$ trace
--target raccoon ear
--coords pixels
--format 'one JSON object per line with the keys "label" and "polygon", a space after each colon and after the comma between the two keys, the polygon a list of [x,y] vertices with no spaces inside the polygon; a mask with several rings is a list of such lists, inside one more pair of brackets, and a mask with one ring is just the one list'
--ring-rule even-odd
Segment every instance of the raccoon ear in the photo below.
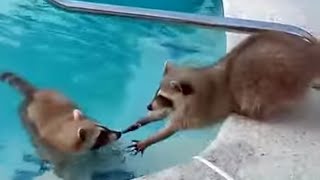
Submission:
{"label": "raccoon ear", "polygon": [[164,71],[163,75],[165,75],[170,71],[173,69],[174,69],[174,65],[168,61],[165,61],[164,66]]}
{"label": "raccoon ear", "polygon": [[79,128],[77,132],[78,139],[79,138],[81,141],[85,141],[86,139],[86,133],[85,129],[81,128]]}
{"label": "raccoon ear", "polygon": [[172,80],[174,81],[170,81],[170,86],[175,89],[182,93],[184,95],[189,95],[193,93],[194,91],[194,90],[191,84],[190,84],[186,82],[180,82],[176,81]]}
{"label": "raccoon ear", "polygon": [[179,91],[182,92],[182,89],[179,82],[174,80],[170,81],[170,87]]}
{"label": "raccoon ear", "polygon": [[80,110],[76,109],[74,109],[73,112],[73,116],[74,120],[80,120],[83,116],[82,112]]}

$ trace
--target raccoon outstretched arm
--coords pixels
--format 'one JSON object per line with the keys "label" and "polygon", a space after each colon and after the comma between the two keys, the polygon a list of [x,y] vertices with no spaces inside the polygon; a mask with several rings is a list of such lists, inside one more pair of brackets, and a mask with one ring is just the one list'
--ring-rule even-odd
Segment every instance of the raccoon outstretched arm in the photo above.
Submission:
{"label": "raccoon outstretched arm", "polygon": [[122,131],[123,134],[126,133],[137,130],[138,129],[143,126],[144,126],[152,122],[158,121],[162,119],[153,119],[148,116],[146,117],[145,117],[139,120],[133,124],[131,125],[126,129]]}
{"label": "raccoon outstretched arm", "polygon": [[133,124],[123,131],[121,132],[123,133],[127,133],[131,131],[134,131],[140,128],[141,127],[146,125],[150,123],[162,120],[168,116],[169,112],[167,111],[151,111],[149,115],[139,120]]}
{"label": "raccoon outstretched arm", "polygon": [[140,151],[142,155],[143,154],[146,148],[152,145],[168,138],[177,132],[178,130],[179,129],[172,125],[169,126],[161,130],[157,133],[154,135],[143,141],[139,141],[135,140],[133,142],[135,143],[132,145],[128,146],[128,148],[134,148],[130,151],[134,153],[134,155],[138,154]]}
{"label": "raccoon outstretched arm", "polygon": [[161,130],[157,133],[154,135],[150,137],[144,141],[142,142],[144,143],[148,146],[152,146],[151,145],[159,142],[168,138],[178,131],[178,129],[173,126],[169,126]]}

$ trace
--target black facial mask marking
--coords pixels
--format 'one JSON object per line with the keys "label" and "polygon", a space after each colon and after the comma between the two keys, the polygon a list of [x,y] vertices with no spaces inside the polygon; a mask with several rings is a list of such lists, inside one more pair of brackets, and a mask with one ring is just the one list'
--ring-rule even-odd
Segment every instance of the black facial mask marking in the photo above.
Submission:
{"label": "black facial mask marking", "polygon": [[159,105],[162,107],[173,107],[173,103],[172,100],[161,95],[159,95],[155,98],[158,98],[155,100],[157,100]]}
{"label": "black facial mask marking", "polygon": [[120,138],[122,134],[121,132],[113,131],[112,131],[107,128],[103,126],[99,126],[98,124],[98,127],[101,127],[103,130],[100,131],[100,133],[97,138],[94,144],[91,148],[91,150],[96,150],[106,145],[110,142],[109,135],[111,134],[115,134],[117,137],[118,140]]}
{"label": "black facial mask marking", "polygon": [[[174,105],[172,100],[160,94],[158,94],[160,90],[160,88],[159,86],[155,94],[154,95],[152,102],[157,101],[157,103],[158,103],[160,107],[164,107],[173,108],[173,104]],[[154,110],[152,108],[152,103],[150,103],[147,107],[148,110],[150,111]]]}
{"label": "black facial mask marking", "polygon": [[107,144],[109,140],[108,134],[110,134],[106,131],[104,130],[101,130],[99,135],[96,140],[94,145],[92,146],[91,150],[96,150]]}

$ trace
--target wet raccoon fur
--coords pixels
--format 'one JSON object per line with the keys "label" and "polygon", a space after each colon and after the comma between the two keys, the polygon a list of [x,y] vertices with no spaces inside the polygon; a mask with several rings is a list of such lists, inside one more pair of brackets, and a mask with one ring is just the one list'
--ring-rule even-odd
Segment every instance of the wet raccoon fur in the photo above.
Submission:
{"label": "wet raccoon fur", "polygon": [[104,126],[98,124],[90,118],[82,113],[74,103],[56,91],[52,90],[46,90],[38,89],[25,80],[13,73],[9,72],[0,73],[0,80],[8,83],[19,91],[25,97],[20,107],[19,112],[23,123],[29,134],[39,156],[44,160],[53,164],[55,173],[60,177],[67,180],[74,179],[69,172],[70,168],[68,166],[85,154],[110,144],[120,138],[121,133],[116,131],[111,130]]}

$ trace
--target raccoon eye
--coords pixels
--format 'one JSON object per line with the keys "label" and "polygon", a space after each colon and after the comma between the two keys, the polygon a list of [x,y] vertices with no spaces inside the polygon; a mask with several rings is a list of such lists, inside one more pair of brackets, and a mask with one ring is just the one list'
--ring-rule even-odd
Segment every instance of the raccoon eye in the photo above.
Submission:
{"label": "raccoon eye", "polygon": [[78,137],[81,141],[85,141],[86,139],[86,132],[83,128],[79,128],[78,131]]}

